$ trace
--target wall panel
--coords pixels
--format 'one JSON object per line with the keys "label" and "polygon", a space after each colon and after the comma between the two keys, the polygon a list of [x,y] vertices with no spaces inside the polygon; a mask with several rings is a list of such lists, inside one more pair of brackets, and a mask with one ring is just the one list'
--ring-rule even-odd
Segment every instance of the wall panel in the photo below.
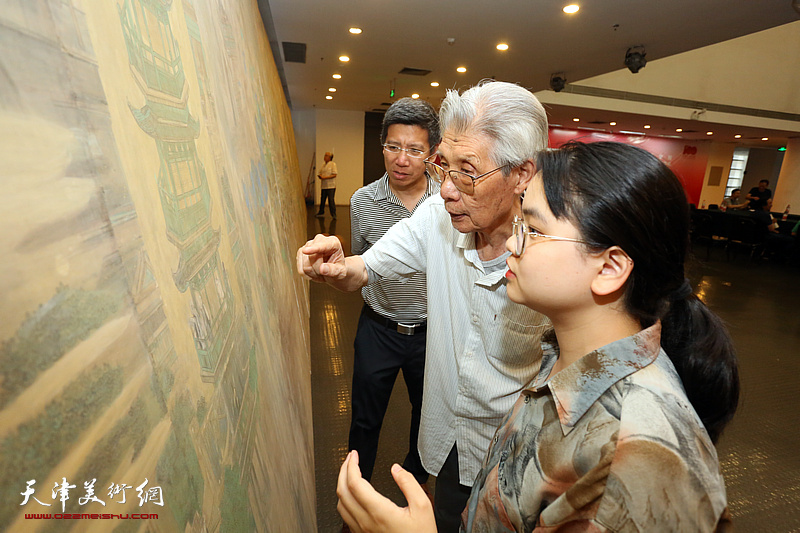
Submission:
{"label": "wall panel", "polygon": [[[152,531],[313,531],[315,527],[309,362],[307,286],[294,273],[294,250],[305,240],[303,196],[290,116],[255,2],[232,0],[6,0],[0,14],[0,432],[0,530],[109,531],[121,524],[103,515],[158,514],[158,518],[124,527]],[[100,516],[81,520],[36,520],[25,515],[64,512]]]}

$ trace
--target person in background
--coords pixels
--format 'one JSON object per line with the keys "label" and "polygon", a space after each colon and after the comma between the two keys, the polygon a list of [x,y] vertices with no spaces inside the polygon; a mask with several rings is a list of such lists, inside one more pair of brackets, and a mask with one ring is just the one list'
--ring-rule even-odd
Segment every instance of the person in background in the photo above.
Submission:
{"label": "person in background", "polygon": [[324,217],[324,206],[327,197],[330,213],[333,219],[336,219],[336,213],[335,196],[336,184],[335,179],[338,172],[336,164],[333,161],[333,154],[330,152],[325,152],[324,157],[325,163],[318,175],[321,181],[321,190],[320,207],[316,217]]}
{"label": "person in background", "polygon": [[757,212],[762,210],[767,200],[772,199],[772,191],[766,187],[770,184],[768,180],[760,180],[758,187],[753,187],[747,195],[745,199],[749,201],[749,208]]}
{"label": "person in background", "polygon": [[750,201],[746,201],[742,203],[740,198],[741,194],[741,190],[737,188],[733,190],[730,196],[723,199],[720,206],[722,210],[733,209],[744,209],[748,207]]}
{"label": "person in background", "polygon": [[[521,217],[514,220],[512,236],[508,240],[507,296],[549,316],[554,328],[542,337],[543,359],[539,376],[525,389],[495,434],[462,518],[464,532],[595,531],[721,531],[731,527],[725,489],[714,444],[736,411],[739,393],[738,369],[732,341],[721,320],[696,297],[684,272],[690,218],[685,193],[677,177],[654,156],[632,145],[602,142],[589,144],[569,143],[559,150],[541,153],[536,164],[538,172],[526,189]],[[341,468],[338,485],[340,511],[356,532],[436,532],[427,499],[408,473],[395,464],[392,471],[410,506],[402,509],[376,492],[359,474],[357,454],[351,453]]]}
{"label": "person in background", "polygon": [[791,236],[780,233],[778,220],[771,213],[771,209],[773,205],[773,201],[770,197],[764,204],[761,210],[757,211],[752,214],[759,223],[760,230],[764,233],[764,248],[762,257],[772,259],[778,261],[784,261],[789,255],[795,240]]}
{"label": "person in background", "polygon": [[428,309],[426,363],[419,443],[420,459],[428,472],[437,476],[434,495],[436,522],[441,532],[457,532],[462,511],[492,435],[520,391],[537,375],[541,354],[540,337],[548,322],[543,315],[507,299],[504,274],[507,270],[505,242],[511,232],[511,222],[519,210],[520,196],[535,172],[534,157],[548,145],[547,114],[532,92],[514,84],[489,80],[461,93],[449,90],[440,108],[442,139],[435,157],[426,163],[429,174],[442,183],[440,195],[429,198],[410,217],[397,223],[363,255],[345,257],[337,238],[318,236],[297,251],[298,272],[307,278],[351,291],[382,279],[401,279],[423,271],[427,277]]}
{"label": "person in background", "polygon": [[[359,451],[364,479],[371,480],[376,457],[381,427],[397,375],[401,369],[412,408],[409,447],[403,465],[427,491],[428,474],[421,463],[417,445],[422,404],[426,338],[427,303],[425,273],[417,273],[404,280],[382,280],[361,288],[364,304],[358,324],[354,345],[354,366],[351,393],[351,423],[349,435],[349,449]],[[386,171],[381,178],[355,192],[350,200],[352,254],[362,255],[397,222],[409,217],[428,197],[439,193],[439,184],[426,175],[424,161],[439,144],[440,133],[437,113],[428,102],[410,98],[402,98],[390,106],[383,118],[380,140],[382,145]]]}

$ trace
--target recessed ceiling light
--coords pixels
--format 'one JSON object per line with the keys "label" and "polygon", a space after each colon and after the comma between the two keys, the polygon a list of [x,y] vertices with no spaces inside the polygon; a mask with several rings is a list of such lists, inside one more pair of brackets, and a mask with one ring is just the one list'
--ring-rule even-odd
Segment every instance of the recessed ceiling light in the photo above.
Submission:
{"label": "recessed ceiling light", "polygon": [[764,141],[768,141],[769,139],[768,137],[764,137],[760,140]]}
{"label": "recessed ceiling light", "polygon": [[706,135],[713,135],[713,131],[708,131],[707,130]]}
{"label": "recessed ceiling light", "polygon": [[500,43],[496,45],[496,48],[501,51],[505,51],[509,49],[509,45],[505,43]]}
{"label": "recessed ceiling light", "polygon": [[677,128],[675,131],[679,133],[683,131],[683,129],[681,128]]}
{"label": "recessed ceiling light", "polygon": [[334,79],[341,79],[341,74],[333,74],[332,77]]}
{"label": "recessed ceiling light", "polygon": [[362,32],[362,28],[352,27],[348,29],[351,34],[361,34]]}
{"label": "recessed ceiling light", "polygon": [[569,4],[571,5],[568,5],[563,8],[563,12],[567,13],[568,14],[573,14],[579,11],[580,7],[578,5],[574,4]]}
{"label": "recessed ceiling light", "polygon": [[413,93],[411,96],[411,98],[416,99],[418,99],[420,95],[417,93]]}
{"label": "recessed ceiling light", "polygon": [[460,73],[463,73],[467,71],[466,67],[465,67],[461,66],[463,67],[459,67],[455,70]]}
{"label": "recessed ceiling light", "polygon": [[332,92],[336,92],[336,88],[332,87],[330,87],[329,86],[328,91],[334,93]]}
{"label": "recessed ceiling light", "polygon": [[328,94],[325,98],[328,100],[332,100],[333,98],[333,96],[329,95]]}
{"label": "recessed ceiling light", "polygon": [[439,85],[439,83],[434,81],[429,84],[433,87],[438,87]]}
{"label": "recessed ceiling light", "polygon": [[614,126],[616,126],[617,123],[612,121],[612,122],[609,123],[609,125]]}
{"label": "recessed ceiling light", "polygon": [[652,127],[648,124],[647,124],[643,126],[645,130],[646,129],[650,129]]}
{"label": "recessed ceiling light", "polygon": [[344,55],[338,57],[341,62],[346,62],[350,61],[350,58],[348,56]]}
{"label": "recessed ceiling light", "polygon": [[737,134],[733,136],[738,139],[739,138],[741,138],[741,134]]}
{"label": "recessed ceiling light", "polygon": [[572,120],[575,122],[577,122],[581,119],[577,118],[574,118]]}

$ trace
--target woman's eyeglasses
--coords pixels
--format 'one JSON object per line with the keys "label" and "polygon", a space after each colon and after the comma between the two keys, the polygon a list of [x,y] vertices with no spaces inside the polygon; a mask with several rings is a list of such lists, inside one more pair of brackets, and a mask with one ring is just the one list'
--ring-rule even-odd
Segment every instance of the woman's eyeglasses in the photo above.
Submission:
{"label": "woman's eyeglasses", "polygon": [[588,242],[578,239],[548,235],[529,228],[522,218],[515,216],[512,226],[512,233],[515,238],[515,250],[514,252],[516,256],[521,256],[525,250],[527,239],[525,238],[529,235],[533,238],[543,238],[555,241],[559,241],[574,242],[588,245]]}

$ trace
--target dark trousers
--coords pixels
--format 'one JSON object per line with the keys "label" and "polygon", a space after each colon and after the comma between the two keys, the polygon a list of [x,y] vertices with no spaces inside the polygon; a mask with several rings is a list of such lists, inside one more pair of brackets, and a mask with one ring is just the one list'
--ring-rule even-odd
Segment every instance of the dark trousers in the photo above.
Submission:
{"label": "dark trousers", "polygon": [[329,206],[329,211],[332,216],[336,216],[336,207],[334,198],[335,194],[335,188],[328,189],[321,189],[321,196],[319,209],[318,214],[324,214],[324,206],[327,198]]}
{"label": "dark trousers", "polygon": [[351,395],[352,415],[349,437],[349,448],[359,452],[359,465],[364,479],[371,480],[377,452],[380,430],[398,372],[402,369],[412,408],[411,424],[409,438],[409,449],[402,466],[414,475],[419,483],[427,482],[428,475],[422,466],[417,448],[422,400],[425,357],[425,332],[409,337],[378,323],[361,311],[355,342],[354,371]]}
{"label": "dark trousers", "polygon": [[460,484],[459,479],[459,467],[457,446],[454,444],[436,479],[434,500],[435,504],[434,511],[438,533],[458,533],[461,523],[461,515],[467,504],[471,491],[471,487]]}

